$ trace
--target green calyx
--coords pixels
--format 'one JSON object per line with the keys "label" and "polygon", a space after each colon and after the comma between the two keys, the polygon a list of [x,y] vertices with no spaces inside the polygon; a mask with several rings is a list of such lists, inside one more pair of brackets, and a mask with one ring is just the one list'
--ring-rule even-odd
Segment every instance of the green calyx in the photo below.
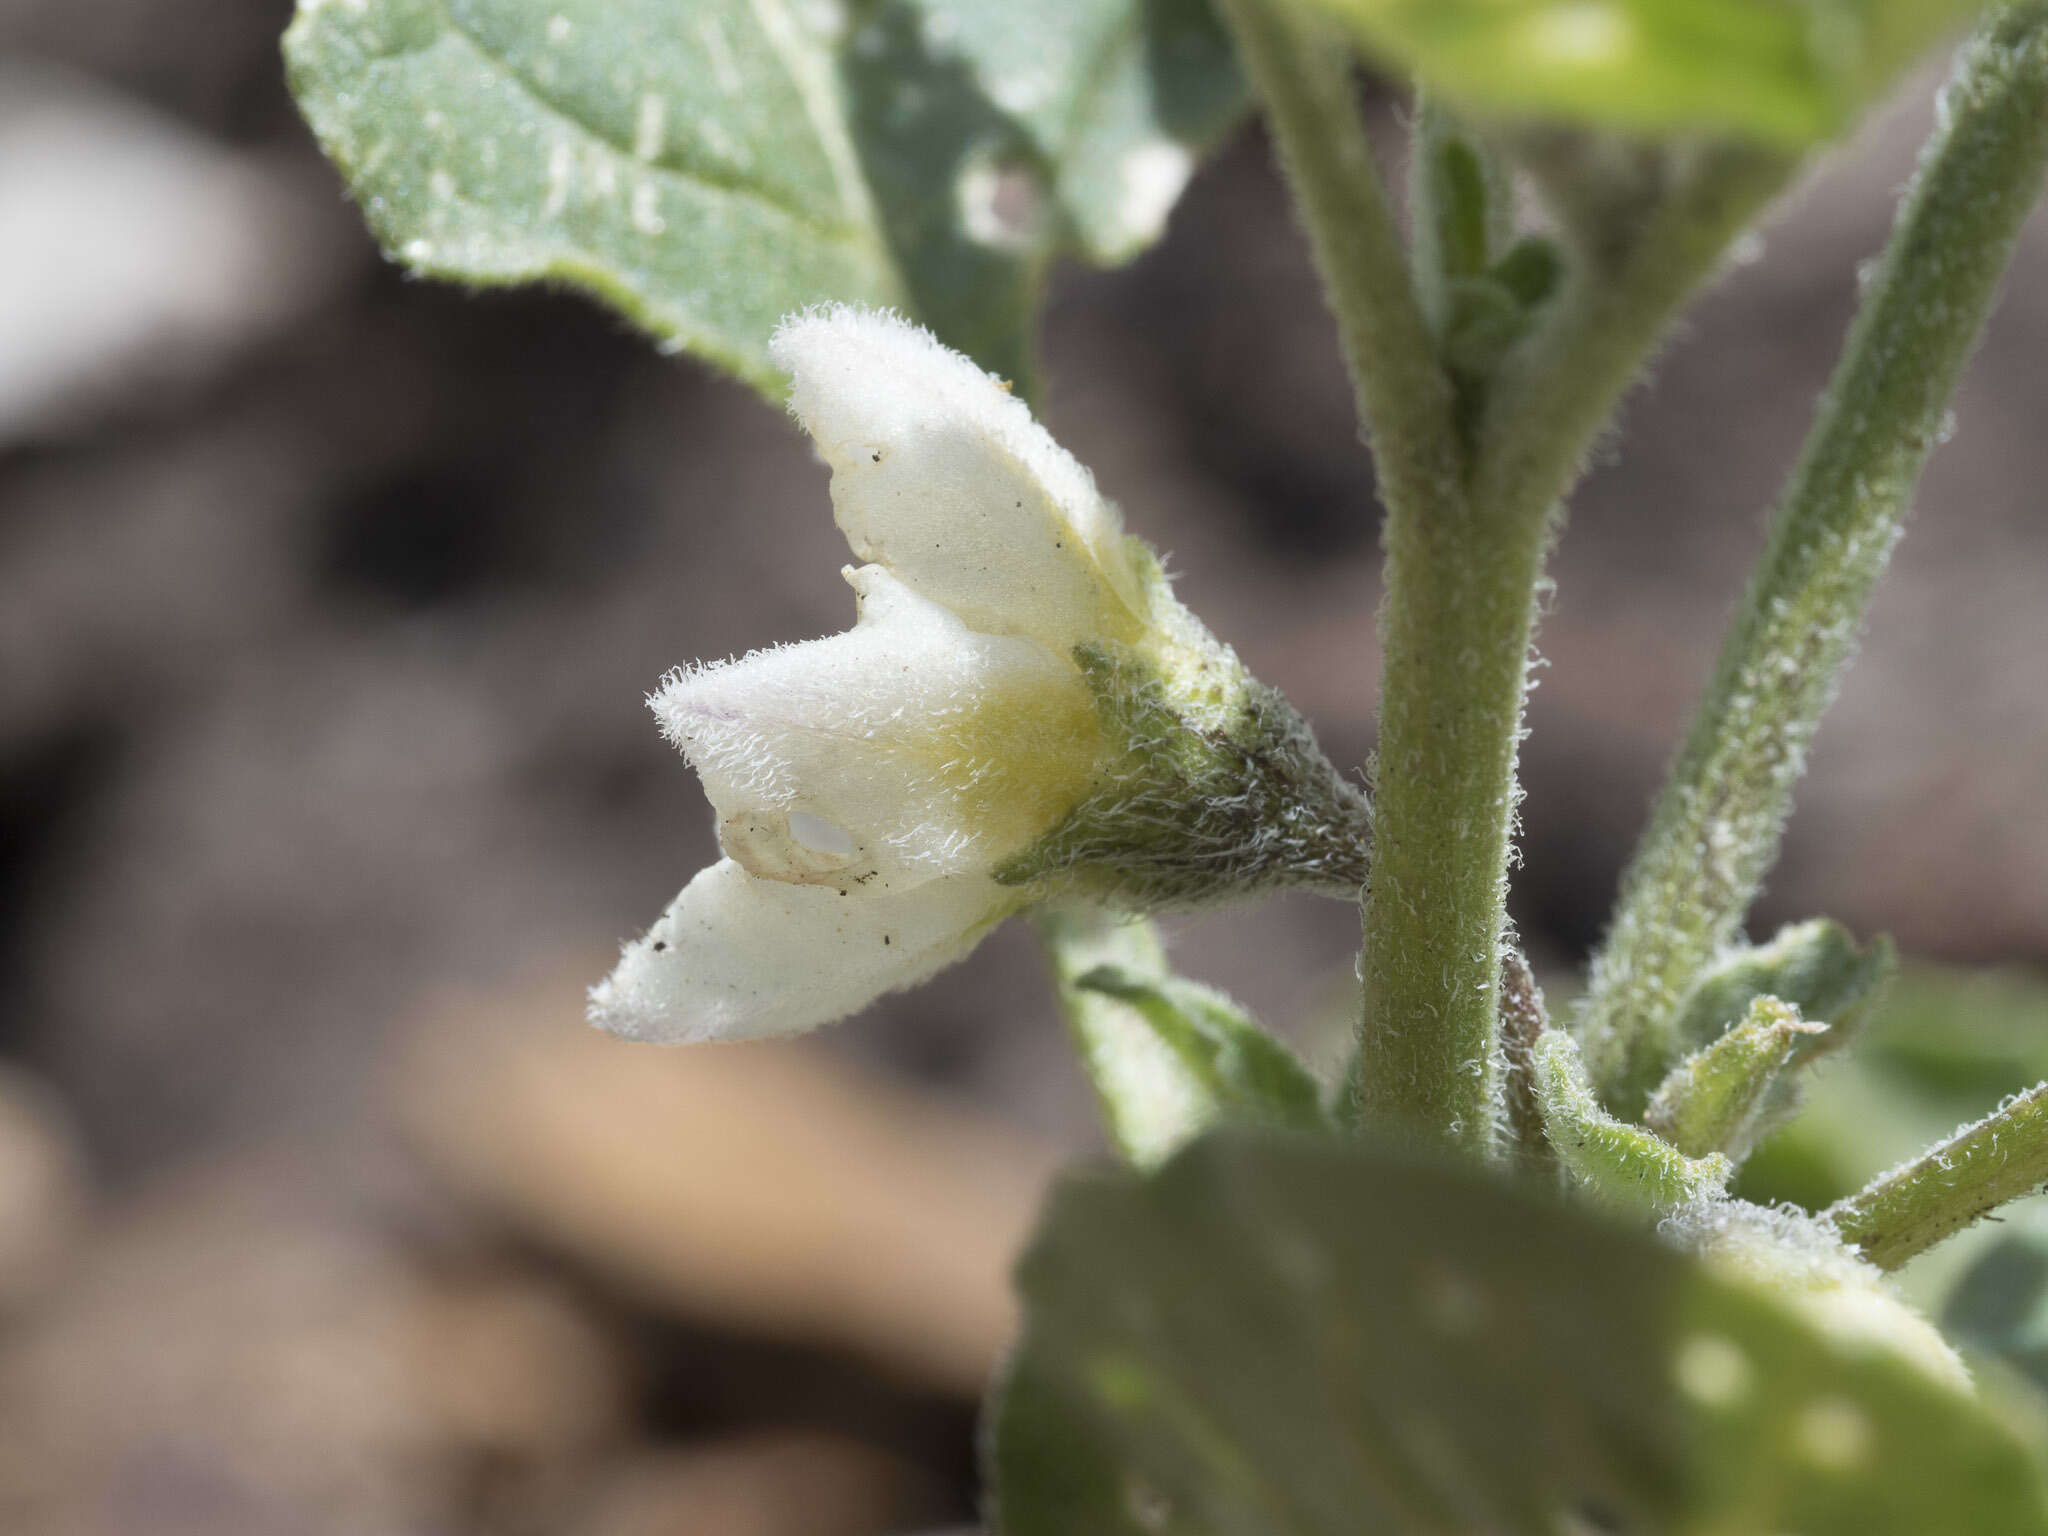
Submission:
{"label": "green calyx", "polygon": [[1109,743],[1091,789],[1061,824],[996,870],[1000,883],[1029,888],[1039,897],[1076,897],[1141,911],[1183,908],[1279,888],[1307,888],[1354,900],[1369,871],[1372,810],[1364,789],[1343,776],[1323,754],[1309,726],[1283,695],[1250,677],[1232,652],[1206,635],[1169,634],[1142,648],[1110,643],[1083,645],[1075,653]]}

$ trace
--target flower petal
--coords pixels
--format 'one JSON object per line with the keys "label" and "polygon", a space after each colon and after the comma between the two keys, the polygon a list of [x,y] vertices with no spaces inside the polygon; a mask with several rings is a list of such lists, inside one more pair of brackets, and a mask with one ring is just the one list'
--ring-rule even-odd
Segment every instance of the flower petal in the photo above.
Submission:
{"label": "flower petal", "polygon": [[589,1014],[593,1024],[627,1038],[672,1043],[748,1039],[801,1032],[851,1014],[886,992],[912,986],[963,956],[1017,904],[1017,895],[982,875],[932,881],[903,896],[844,895],[830,888],[757,879],[729,858],[700,871],[645,936],[627,945],[614,972],[590,993]]}
{"label": "flower petal", "polygon": [[890,313],[830,306],[785,320],[771,342],[771,354],[794,377],[790,403],[833,471],[832,496],[837,520],[859,558],[885,565],[922,594],[945,605],[978,631],[1034,636],[1063,656],[1090,638],[1128,638],[1144,610],[1143,589],[1124,547],[1120,519],[1083,466],[1056,444],[1006,386],[920,328]]}
{"label": "flower petal", "polygon": [[752,654],[736,662],[674,673],[650,702],[667,736],[690,758],[719,814],[724,851],[758,877],[900,893],[929,879],[990,866],[1048,832],[1084,795],[1101,740],[1093,700],[1076,667],[1030,639],[976,634],[946,609],[911,590],[878,566],[848,573],[860,598],[859,622],[849,633]]}

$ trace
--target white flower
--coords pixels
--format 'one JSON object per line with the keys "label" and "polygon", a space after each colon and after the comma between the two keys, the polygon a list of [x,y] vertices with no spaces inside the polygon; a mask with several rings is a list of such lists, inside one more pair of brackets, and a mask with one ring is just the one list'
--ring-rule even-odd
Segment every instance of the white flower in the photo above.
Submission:
{"label": "white flower", "polygon": [[723,859],[697,875],[591,996],[592,1020],[621,1035],[671,1041],[748,1038],[800,1031],[845,1015],[958,959],[1009,913],[1047,893],[1152,909],[1291,883],[1354,895],[1363,874],[1370,808],[1322,757],[1301,719],[1175,600],[1150,550],[1123,534],[1115,508],[999,381],[898,317],[835,306],[784,322],[771,351],[793,380],[790,404],[831,469],[835,518],[863,565],[847,572],[859,609],[850,632],[673,673],[650,701],[664,732],[697,770],[717,815]]}
{"label": "white flower", "polygon": [[844,1015],[959,958],[1029,894],[995,879],[996,868],[1055,828],[1089,794],[1105,747],[1095,697],[1075,659],[1076,647],[1141,639],[1159,602],[1178,609],[1154,574],[1134,561],[1115,514],[1087,473],[998,381],[897,317],[836,307],[785,321],[771,351],[793,380],[791,405],[831,469],[835,517],[864,566],[849,570],[859,617],[847,633],[674,673],[650,701],[664,732],[696,768],[717,814],[724,859],[699,873],[590,997],[593,1021],[622,1035],[661,1040],[737,1039],[799,1031]]}

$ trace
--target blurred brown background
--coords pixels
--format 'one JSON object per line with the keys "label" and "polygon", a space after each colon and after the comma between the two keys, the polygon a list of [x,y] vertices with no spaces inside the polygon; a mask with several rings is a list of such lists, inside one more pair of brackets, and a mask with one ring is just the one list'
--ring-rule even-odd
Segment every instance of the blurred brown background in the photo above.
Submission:
{"label": "blurred brown background", "polygon": [[[841,628],[852,615],[820,468],[778,412],[569,296],[468,297],[383,267],[294,114],[276,60],[287,0],[0,0],[0,1425],[0,1528],[12,1533],[866,1533],[972,1521],[972,1397],[1011,1326],[1001,1276],[1050,1168],[1099,1144],[1026,932],[1005,932],[961,969],[801,1048],[668,1054],[598,1040],[579,1024],[579,991],[713,849],[704,803],[639,702],[670,665]],[[1574,506],[1542,635],[1515,912],[1534,949],[1560,969],[1582,958],[1741,581],[1925,122],[1931,76],[1827,163],[1669,347]],[[1259,135],[1247,129],[1197,179],[1161,247],[1121,272],[1060,271],[1045,322],[1045,418],[1172,561],[1190,603],[1311,715],[1340,764],[1370,751],[1377,583],[1371,482],[1326,321]],[[1822,910],[1929,956],[2048,964],[2048,516],[2048,224],[2037,218],[1818,758],[1759,926]],[[1191,966],[1324,1055],[1341,1041],[1355,917],[1338,905],[1291,900],[1174,925]]]}

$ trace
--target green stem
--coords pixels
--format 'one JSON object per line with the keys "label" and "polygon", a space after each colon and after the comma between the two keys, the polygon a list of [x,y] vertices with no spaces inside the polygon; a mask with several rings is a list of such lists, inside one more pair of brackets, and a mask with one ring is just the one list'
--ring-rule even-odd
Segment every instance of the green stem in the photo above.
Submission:
{"label": "green stem", "polygon": [[1983,327],[1997,284],[2048,164],[2048,7],[2034,2],[2004,13],[1965,50],[1945,96],[1946,108],[1851,332],[1812,434],[1786,489],[1763,556],[1682,751],[1626,879],[1612,927],[1594,968],[1580,1027],[1596,1082],[1619,1113],[1633,1116],[1682,1048],[1675,1036],[1679,1006],[1692,978],[1733,939],[1775,854],[1809,742],[1850,652],[1869,594],[1889,555],[1958,376]]}
{"label": "green stem", "polygon": [[1386,530],[1386,594],[1381,619],[1384,665],[1377,783],[1375,861],[1367,896],[1364,1027],[1356,1090],[1362,1111],[1456,1126],[1475,1144],[1491,1133],[1471,1117],[1489,1114],[1494,1097],[1496,1001],[1508,858],[1517,796],[1515,771],[1537,587],[1555,508],[1636,368],[1676,309],[1783,173],[1757,171],[1752,157],[1713,157],[1651,212],[1634,245],[1599,282],[1585,281],[1563,301],[1563,312],[1519,368],[1495,381],[1467,494],[1420,515],[1390,500]]}
{"label": "green stem", "polygon": [[1453,427],[1451,390],[1412,285],[1409,263],[1356,102],[1349,44],[1281,0],[1220,0],[1219,10],[1235,36],[1238,52],[1257,90],[1329,303],[1339,323],[1340,340],[1387,506],[1424,510],[1461,497],[1463,464]]}
{"label": "green stem", "polygon": [[1783,173],[1782,162],[1717,151],[1689,155],[1594,275],[1567,297],[1527,366],[1491,391],[1476,462],[1460,444],[1453,388],[1435,354],[1351,93],[1349,53],[1328,33],[1263,0],[1223,0],[1222,9],[1264,103],[1341,331],[1379,471],[1386,512],[1386,563],[1375,863],[1365,902],[1364,1008],[1353,1094],[1358,1111],[1485,1150],[1493,1142],[1500,945],[1533,601],[1554,507],[1637,365],[1676,307]]}
{"label": "green stem", "polygon": [[1474,500],[1521,519],[1543,516],[1577,477],[1588,451],[1680,306],[1716,269],[1729,245],[1787,179],[1794,163],[1781,155],[1744,147],[1715,145],[1670,152],[1656,172],[1657,185],[1614,215],[1612,230],[1580,231],[1574,279],[1546,332],[1512,361],[1492,386]]}
{"label": "green stem", "polygon": [[2010,1100],[2003,1108],[1835,1205],[1825,1212],[1845,1240],[1857,1246],[1865,1259],[1885,1270],[1895,1269],[1946,1238],[1960,1232],[1998,1206],[2032,1192],[2048,1181],[2048,1082]]}
{"label": "green stem", "polygon": [[1547,1031],[1532,1052],[1533,1078],[1548,1141],[1576,1181],[1598,1196],[1617,1205],[1669,1211],[1722,1195],[1733,1170],[1729,1159],[1718,1152],[1690,1159],[1644,1127],[1619,1121],[1600,1106],[1587,1080],[1575,1041],[1564,1031]]}
{"label": "green stem", "polygon": [[[1414,293],[1409,263],[1357,110],[1348,47],[1339,37],[1271,0],[1221,0],[1220,8],[1259,94],[1341,336],[1386,509],[1388,615],[1398,592],[1414,594],[1406,612],[1458,610],[1481,631],[1467,638],[1462,625],[1436,623],[1427,639],[1385,616],[1387,705],[1436,682],[1444,629],[1458,631],[1454,656],[1471,644],[1497,650],[1491,620],[1504,601],[1524,633],[1532,574],[1498,561],[1479,574],[1477,594],[1463,593],[1469,554],[1464,455],[1456,434],[1453,391]],[[1449,706],[1478,731],[1476,739],[1415,747],[1399,721],[1383,713],[1376,860],[1366,903],[1367,1022],[1361,1040],[1363,1108],[1481,1148],[1491,1143],[1495,954],[1464,941],[1468,931],[1499,933],[1505,816],[1491,869],[1458,891],[1432,887],[1433,900],[1418,907],[1404,894],[1419,882],[1402,871],[1412,849],[1437,846],[1449,821],[1462,842],[1470,806],[1435,802],[1427,786],[1435,763],[1449,757],[1484,779],[1512,747],[1513,721],[1484,703],[1467,715],[1455,699]],[[1434,978],[1428,988],[1374,988],[1373,975],[1395,951]],[[1379,919],[1387,880],[1396,901],[1409,901],[1410,930],[1384,942]],[[1467,958],[1485,953],[1483,990],[1436,957]],[[1483,865],[1488,841],[1482,829],[1473,845]],[[1390,832],[1397,857],[1391,872],[1384,861]],[[1515,640],[1514,667],[1518,687],[1521,641]],[[1478,682],[1498,693],[1497,675]]]}

